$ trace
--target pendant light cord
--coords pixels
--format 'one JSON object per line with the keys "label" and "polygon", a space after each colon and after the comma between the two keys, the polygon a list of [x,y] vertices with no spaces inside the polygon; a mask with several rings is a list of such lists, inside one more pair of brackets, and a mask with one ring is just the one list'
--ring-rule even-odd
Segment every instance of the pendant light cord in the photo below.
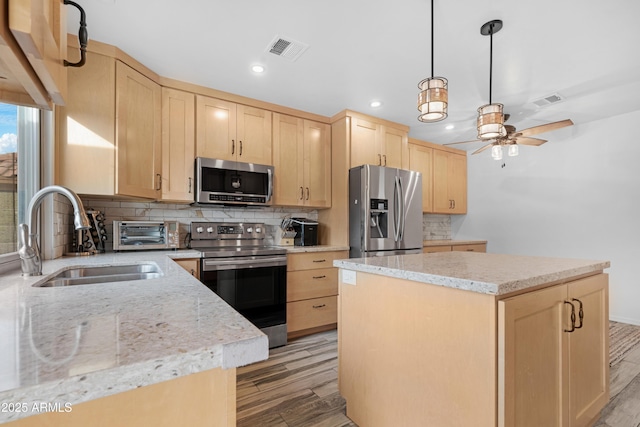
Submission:
{"label": "pendant light cord", "polygon": [[490,31],[490,76],[489,87],[490,91],[489,96],[489,104],[492,104],[492,67],[493,45],[493,33],[494,25],[495,24],[491,23],[489,33]]}
{"label": "pendant light cord", "polygon": [[434,0],[431,0],[431,76],[433,79],[434,75]]}

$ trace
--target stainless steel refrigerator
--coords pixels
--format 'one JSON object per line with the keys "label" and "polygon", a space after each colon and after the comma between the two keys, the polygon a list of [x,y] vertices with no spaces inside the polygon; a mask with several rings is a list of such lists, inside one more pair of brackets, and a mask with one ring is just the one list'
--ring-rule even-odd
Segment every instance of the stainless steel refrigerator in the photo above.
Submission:
{"label": "stainless steel refrigerator", "polygon": [[423,244],[422,229],[422,176],[419,172],[379,166],[364,165],[349,169],[349,237],[351,258],[405,254],[412,253],[421,253]]}

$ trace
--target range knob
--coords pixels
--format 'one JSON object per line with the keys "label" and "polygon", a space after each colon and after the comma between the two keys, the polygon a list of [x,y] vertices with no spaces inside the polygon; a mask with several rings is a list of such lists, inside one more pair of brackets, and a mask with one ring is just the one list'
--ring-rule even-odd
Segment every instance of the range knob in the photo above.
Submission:
{"label": "range knob", "polygon": [[251,227],[247,227],[246,231],[247,233],[251,233],[253,232],[253,228]]}
{"label": "range knob", "polygon": [[261,227],[256,227],[255,231],[257,232],[255,233],[261,233],[262,231]]}
{"label": "range knob", "polygon": [[199,226],[196,229],[196,233],[203,233],[204,230],[203,227]]}
{"label": "range knob", "polygon": [[214,228],[212,227],[207,227],[207,233],[212,233],[214,232]]}

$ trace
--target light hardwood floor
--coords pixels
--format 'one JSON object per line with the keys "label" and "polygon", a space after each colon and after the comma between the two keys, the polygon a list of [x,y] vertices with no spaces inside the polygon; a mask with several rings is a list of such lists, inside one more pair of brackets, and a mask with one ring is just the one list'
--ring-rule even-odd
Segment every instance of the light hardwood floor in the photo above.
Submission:
{"label": "light hardwood floor", "polygon": [[[271,350],[269,360],[238,369],[237,373],[237,427],[304,427],[311,426],[328,427],[357,426],[345,416],[345,400],[339,395],[337,385],[337,335],[336,330],[317,334],[291,341],[287,346]],[[640,344],[625,355],[624,359],[611,369],[611,400],[602,412],[602,416],[595,427],[640,427]]]}

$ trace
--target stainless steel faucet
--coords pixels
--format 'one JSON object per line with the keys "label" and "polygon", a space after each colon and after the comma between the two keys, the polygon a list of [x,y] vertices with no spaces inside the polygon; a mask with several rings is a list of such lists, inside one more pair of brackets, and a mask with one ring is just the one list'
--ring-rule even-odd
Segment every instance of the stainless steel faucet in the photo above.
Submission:
{"label": "stainless steel faucet", "polygon": [[22,276],[37,276],[42,274],[42,265],[39,244],[38,246],[37,216],[38,210],[45,196],[51,193],[59,193],[64,195],[70,200],[74,210],[74,220],[75,230],[90,229],[90,223],[83,206],[82,202],[75,192],[65,187],[53,185],[43,188],[35,194],[28,205],[27,212],[28,224],[23,223],[19,225],[19,248],[18,252],[21,259]]}

